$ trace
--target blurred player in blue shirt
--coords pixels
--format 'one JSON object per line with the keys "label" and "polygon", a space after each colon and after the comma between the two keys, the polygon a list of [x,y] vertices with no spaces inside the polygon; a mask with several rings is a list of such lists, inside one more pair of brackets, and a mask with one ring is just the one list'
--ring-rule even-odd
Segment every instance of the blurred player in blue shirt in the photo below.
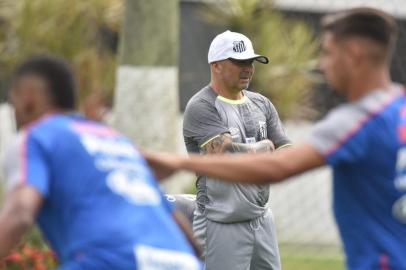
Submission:
{"label": "blurred player in blue shirt", "polygon": [[37,220],[42,231],[57,254],[61,263],[61,269],[76,269],[93,270],[110,269],[180,269],[185,270],[200,269],[200,265],[188,240],[177,224],[177,213],[164,198],[152,174],[146,165],[144,159],[128,139],[109,127],[89,120],[71,112],[75,106],[75,88],[73,76],[68,66],[63,60],[49,56],[37,56],[27,60],[17,69],[10,94],[10,100],[15,109],[17,124],[20,129],[15,140],[8,150],[5,160],[5,172],[7,193],[5,203],[0,215],[0,256],[4,256],[16,244],[23,234]]}
{"label": "blurred player in blue shirt", "polygon": [[271,154],[210,157],[190,157],[155,154],[149,154],[148,159],[162,178],[178,169],[195,170],[198,174],[250,183],[265,183],[282,181],[290,176],[327,164],[333,167],[334,182],[333,187],[334,196],[333,208],[347,258],[347,267],[352,270],[397,270],[406,269],[406,100],[403,87],[392,83],[389,74],[389,65],[397,36],[397,27],[393,18],[384,12],[369,8],[356,8],[329,15],[322,21],[323,33],[320,60],[320,67],[329,83],[338,91],[345,96],[348,102],[334,109],[321,121],[317,123],[309,138],[304,142]]}

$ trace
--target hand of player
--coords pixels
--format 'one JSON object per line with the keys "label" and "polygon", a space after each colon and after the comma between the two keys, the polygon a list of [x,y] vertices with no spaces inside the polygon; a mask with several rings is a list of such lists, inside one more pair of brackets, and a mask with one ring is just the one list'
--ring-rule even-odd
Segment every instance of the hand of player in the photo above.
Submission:
{"label": "hand of player", "polygon": [[274,146],[273,142],[268,139],[264,139],[266,140],[262,140],[256,143],[258,145],[256,153],[264,152],[271,152],[275,150],[275,146]]}
{"label": "hand of player", "polygon": [[182,161],[183,156],[174,154],[165,153],[161,153],[144,151],[143,155],[150,167],[154,172],[155,176],[158,181],[168,177],[180,169],[181,159]]}

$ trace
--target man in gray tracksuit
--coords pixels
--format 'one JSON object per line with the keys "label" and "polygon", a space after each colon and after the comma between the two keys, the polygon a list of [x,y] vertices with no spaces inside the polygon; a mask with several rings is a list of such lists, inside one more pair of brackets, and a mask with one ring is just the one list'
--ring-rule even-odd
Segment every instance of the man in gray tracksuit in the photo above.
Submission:
{"label": "man in gray tracksuit", "polygon": [[[250,39],[239,33],[227,31],[215,37],[210,46],[208,57],[211,73],[211,82],[190,99],[185,111],[183,130],[185,142],[188,152],[205,154],[247,152],[264,152],[282,148],[290,144],[281,124],[279,117],[272,103],[262,95],[246,90],[254,72],[254,60],[264,64],[268,63],[267,57],[255,54]],[[268,207],[269,185],[245,185],[222,182],[215,179],[199,175],[197,181],[197,208],[194,215],[193,226],[195,236],[203,248],[206,270],[239,270],[280,269],[280,258],[272,215]]]}

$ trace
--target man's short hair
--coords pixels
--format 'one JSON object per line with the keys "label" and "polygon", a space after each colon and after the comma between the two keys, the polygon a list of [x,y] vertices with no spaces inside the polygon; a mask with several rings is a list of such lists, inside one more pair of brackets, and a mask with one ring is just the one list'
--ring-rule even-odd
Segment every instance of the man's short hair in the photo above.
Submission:
{"label": "man's short hair", "polygon": [[26,75],[31,75],[38,76],[47,82],[48,91],[54,106],[60,109],[71,110],[75,108],[76,102],[76,90],[74,77],[68,63],[62,58],[50,55],[36,55],[29,58],[19,65],[15,72],[14,81]]}
{"label": "man's short hair", "polygon": [[388,56],[392,53],[394,47],[397,39],[397,26],[396,22],[392,16],[380,10],[365,7],[363,8],[354,8],[327,15],[322,18],[322,30],[325,32],[331,32],[337,40],[355,37],[361,37],[370,40],[383,47],[386,51]]}

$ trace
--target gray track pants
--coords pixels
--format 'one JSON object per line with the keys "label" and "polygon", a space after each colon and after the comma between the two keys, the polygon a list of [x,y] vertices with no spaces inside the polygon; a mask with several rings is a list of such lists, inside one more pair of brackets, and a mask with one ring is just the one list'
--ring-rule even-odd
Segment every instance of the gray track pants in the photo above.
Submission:
{"label": "gray track pants", "polygon": [[193,228],[195,236],[197,240],[204,250],[204,254],[205,270],[277,270],[281,269],[279,252],[272,214],[270,210],[264,215],[250,221],[235,223],[220,223],[209,220],[196,209],[193,224]]}

